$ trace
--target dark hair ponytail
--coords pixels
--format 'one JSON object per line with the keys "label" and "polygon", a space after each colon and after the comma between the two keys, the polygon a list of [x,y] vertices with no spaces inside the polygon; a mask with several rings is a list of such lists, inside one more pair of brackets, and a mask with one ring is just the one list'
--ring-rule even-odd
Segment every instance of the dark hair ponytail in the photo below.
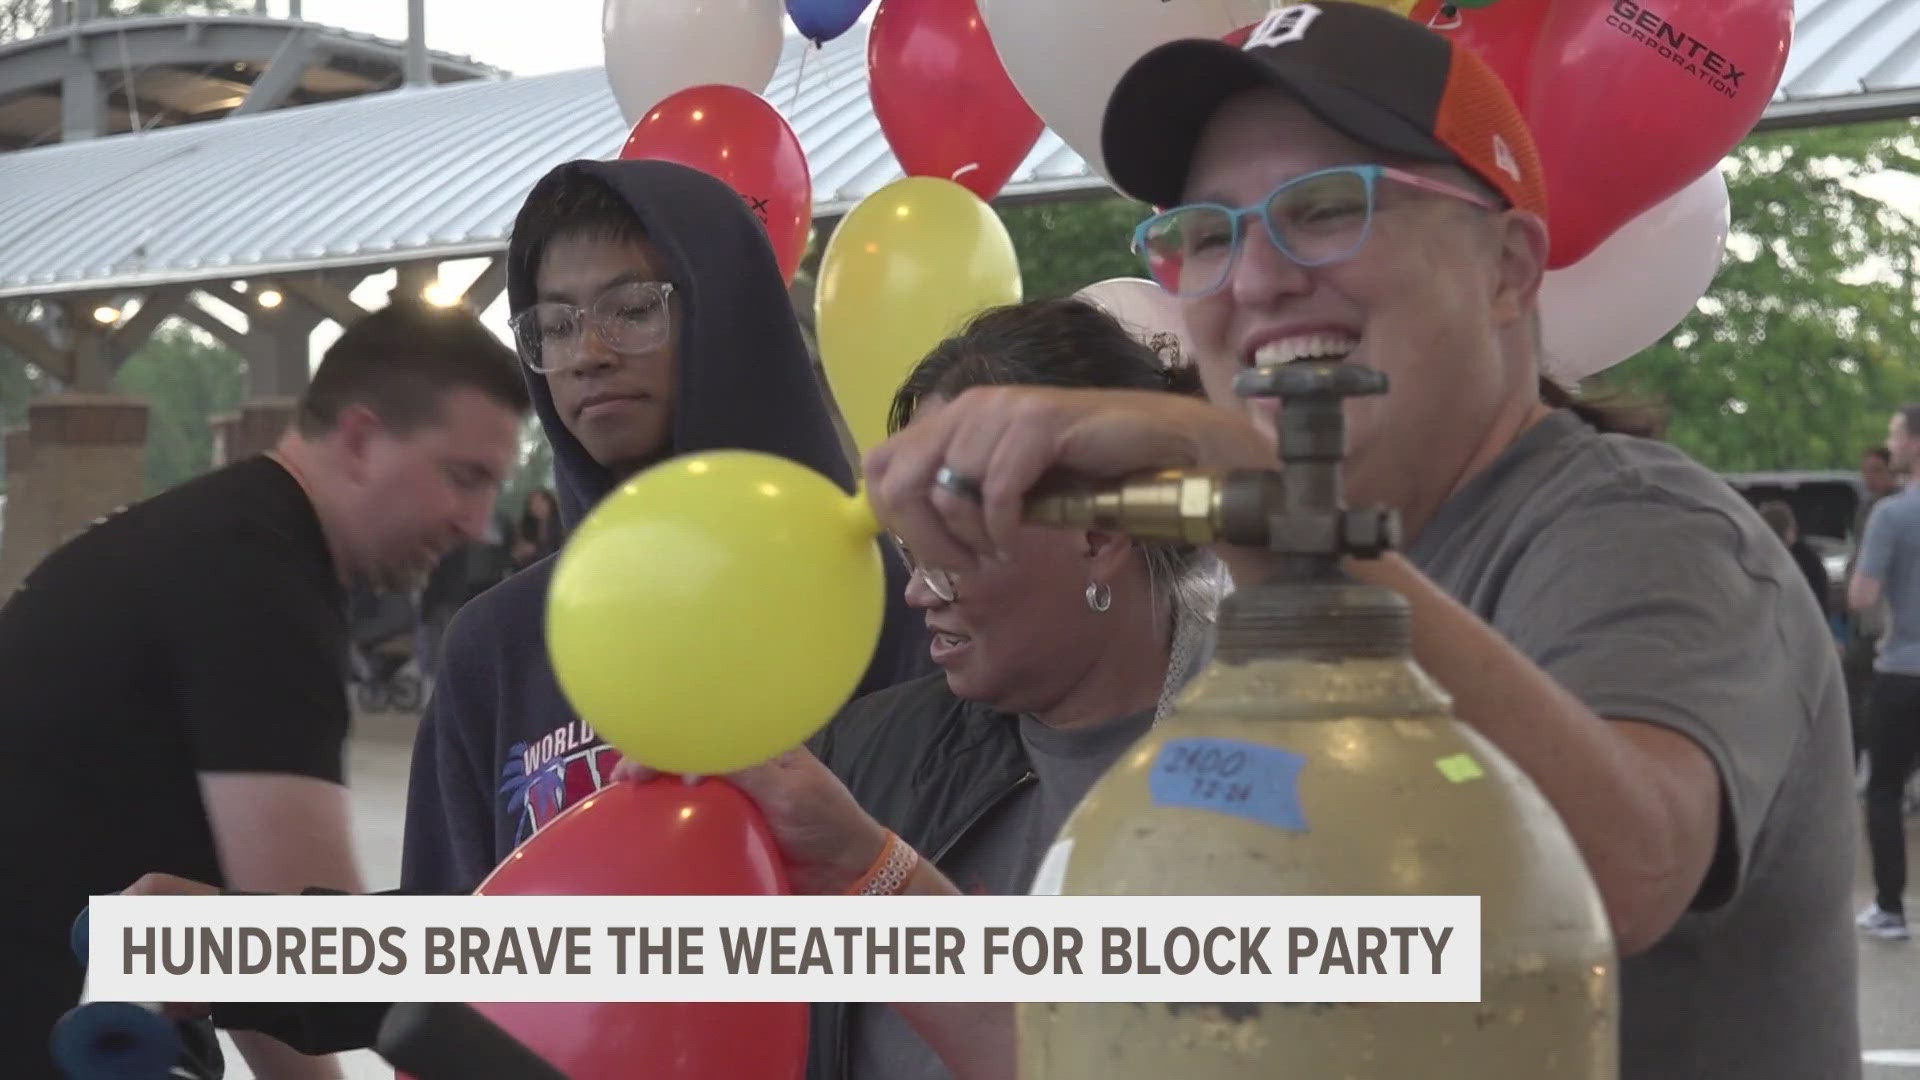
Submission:
{"label": "dark hair ponytail", "polygon": [[1632,400],[1616,392],[1606,391],[1596,395],[1576,395],[1547,376],[1542,375],[1539,380],[1539,395],[1542,402],[1552,408],[1569,410],[1586,423],[1602,433],[1625,434],[1644,438],[1659,439],[1664,437],[1667,418],[1663,410],[1655,406]]}

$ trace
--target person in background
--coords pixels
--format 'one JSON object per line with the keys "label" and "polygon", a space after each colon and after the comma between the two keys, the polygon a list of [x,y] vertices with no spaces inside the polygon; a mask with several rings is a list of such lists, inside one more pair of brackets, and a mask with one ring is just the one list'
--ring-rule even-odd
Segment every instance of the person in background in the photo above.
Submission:
{"label": "person in background", "polygon": [[513,537],[511,552],[515,569],[524,569],[559,550],[562,539],[562,529],[558,502],[551,489],[537,488],[529,493]]}
{"label": "person in background", "polygon": [[[151,870],[252,892],[359,887],[344,770],[350,711],[346,693],[349,591],[358,586],[400,592],[413,589],[447,550],[484,532],[515,455],[529,399],[514,356],[470,314],[400,305],[364,317],[328,348],[278,445],[111,515],[45,558],[0,611],[0,726],[8,748],[0,757],[0,845],[17,865],[0,879],[0,984],[8,1077],[55,1080],[48,1030],[81,993],[82,969],[69,944],[69,929],[92,895],[116,892]],[[271,1039],[242,1030],[234,1038],[255,1074],[278,1079],[340,1075],[331,1058],[307,1058]]]}
{"label": "person in background", "polygon": [[1859,516],[1858,525],[1864,526],[1865,516],[1880,499],[1900,491],[1902,477],[1894,472],[1891,455],[1885,446],[1872,446],[1863,453],[1860,469],[1862,481],[1869,497]]}
{"label": "person in background", "polygon": [[490,521],[487,533],[481,538],[464,543],[445,556],[436,567],[418,598],[417,661],[421,676],[430,682],[438,673],[445,632],[455,616],[464,605],[505,579],[515,570],[502,535],[502,523],[497,517]]}
{"label": "person in background", "polygon": [[1907,873],[1902,799],[1907,781],[1920,751],[1920,487],[1912,480],[1914,464],[1920,460],[1920,405],[1909,405],[1895,412],[1889,422],[1888,450],[1894,471],[1909,478],[1901,491],[1878,502],[1868,519],[1847,599],[1856,613],[1886,604],[1887,624],[1870,686],[1867,725],[1868,776],[1866,788],[1867,831],[1876,896],[1857,918],[1862,933],[1878,938],[1903,941],[1910,936],[1902,902]]}
{"label": "person in background", "polygon": [[[1881,638],[1886,630],[1886,606],[1884,600],[1864,611],[1847,610],[1842,665],[1847,687],[1856,767],[1860,772],[1859,785],[1864,788],[1869,693]],[[1872,511],[1881,501],[1900,490],[1900,477],[1894,473],[1890,455],[1885,445],[1869,447],[1862,456],[1860,472],[1865,495],[1857,512],[1850,535],[1851,546],[1842,582],[1851,582],[1856,572],[1867,521]]]}
{"label": "person in background", "polygon": [[1799,534],[1797,519],[1790,505],[1782,501],[1770,500],[1758,506],[1758,512],[1787,548],[1803,575],[1824,617],[1831,605],[1831,581],[1818,555]]}

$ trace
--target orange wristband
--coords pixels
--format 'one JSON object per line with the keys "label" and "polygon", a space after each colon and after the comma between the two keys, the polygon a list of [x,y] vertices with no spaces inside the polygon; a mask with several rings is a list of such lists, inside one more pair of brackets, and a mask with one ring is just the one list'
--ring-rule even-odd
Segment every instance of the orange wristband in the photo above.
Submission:
{"label": "orange wristband", "polygon": [[847,891],[847,895],[899,895],[921,860],[919,853],[889,830],[881,852],[867,872]]}

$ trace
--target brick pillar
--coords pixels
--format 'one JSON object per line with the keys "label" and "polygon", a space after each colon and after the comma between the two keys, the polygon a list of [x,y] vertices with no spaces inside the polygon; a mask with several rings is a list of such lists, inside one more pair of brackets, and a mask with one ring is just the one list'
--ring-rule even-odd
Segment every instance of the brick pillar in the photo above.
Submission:
{"label": "brick pillar", "polygon": [[0,604],[10,594],[17,583],[17,577],[13,571],[14,552],[32,549],[40,542],[36,539],[37,524],[30,487],[31,438],[29,428],[23,425],[4,432],[6,483],[6,499],[3,516],[0,520]]}
{"label": "brick pillar", "polygon": [[216,468],[262,452],[275,446],[293,418],[296,405],[295,398],[276,398],[257,399],[243,403],[238,411],[210,418],[214,433],[213,463]]}
{"label": "brick pillar", "polygon": [[138,400],[105,394],[64,394],[33,402],[29,407],[24,472],[12,467],[18,443],[9,442],[9,490],[5,543],[0,548],[0,594],[10,593],[41,558],[103,516],[143,497],[148,407]]}

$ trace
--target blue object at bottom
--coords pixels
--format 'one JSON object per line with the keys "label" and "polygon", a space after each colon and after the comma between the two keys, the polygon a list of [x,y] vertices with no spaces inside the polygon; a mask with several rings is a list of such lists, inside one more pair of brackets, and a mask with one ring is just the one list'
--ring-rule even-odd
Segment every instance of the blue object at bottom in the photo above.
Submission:
{"label": "blue object at bottom", "polygon": [[1270,746],[1217,738],[1187,738],[1167,741],[1160,750],[1149,774],[1150,795],[1155,805],[1206,810],[1235,816],[1292,831],[1309,831],[1298,793],[1299,778],[1307,760],[1304,756]]}
{"label": "blue object at bottom", "polygon": [[89,1002],[67,1013],[54,1027],[50,1043],[55,1062],[74,1080],[165,1080],[183,1052],[179,1034],[170,1020],[139,1005],[122,1002]]}

